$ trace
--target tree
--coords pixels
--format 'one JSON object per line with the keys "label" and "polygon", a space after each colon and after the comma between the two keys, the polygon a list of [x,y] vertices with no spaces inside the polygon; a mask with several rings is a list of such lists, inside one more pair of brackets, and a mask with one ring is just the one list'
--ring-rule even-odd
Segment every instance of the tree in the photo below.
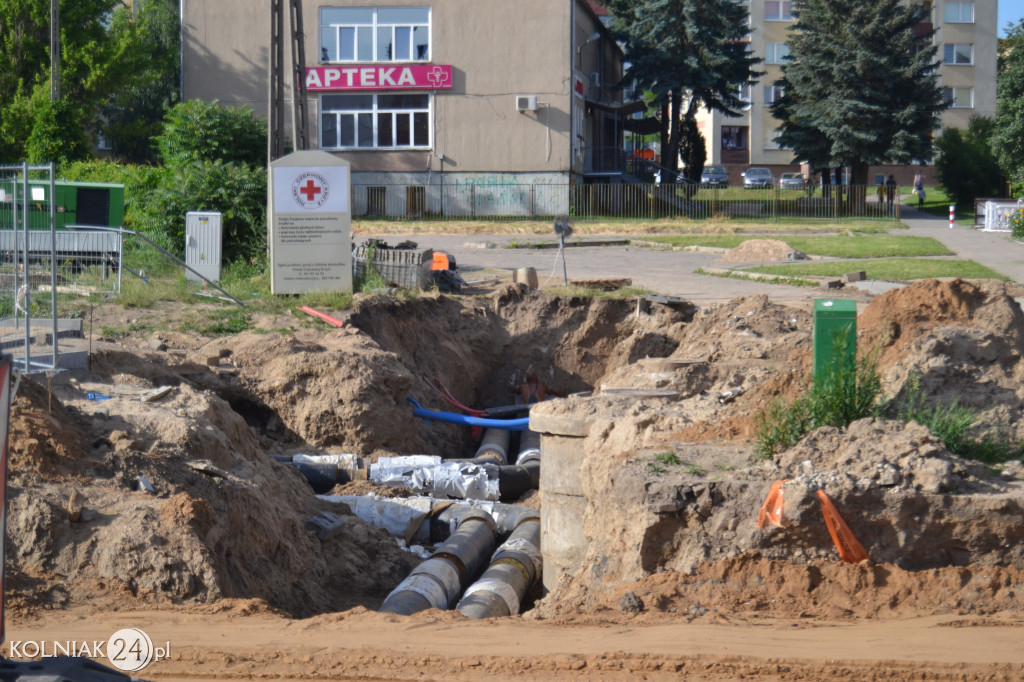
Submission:
{"label": "tree", "polygon": [[267,145],[267,123],[257,118],[252,110],[246,107],[238,108],[225,107],[214,101],[191,100],[176,105],[167,112],[164,118],[162,132],[154,139],[164,165],[174,168],[180,168],[196,161],[215,160],[261,165],[265,165]]}
{"label": "tree", "polygon": [[1006,177],[1001,173],[990,143],[995,131],[995,120],[983,117],[972,117],[967,131],[963,132],[958,129],[946,129],[936,142],[940,155],[936,162],[939,182],[958,206],[972,206],[975,198],[998,196],[1002,194]]}
{"label": "tree", "polygon": [[167,109],[175,104],[179,98],[180,66],[180,33],[179,0],[147,0],[139,9],[136,19],[125,13],[120,13],[111,28],[112,32],[137,45],[140,68],[110,99],[102,114],[104,135],[111,143],[114,156],[135,163],[155,162],[156,156],[152,139],[162,131],[162,120]]}
{"label": "tree", "polygon": [[783,78],[776,82],[784,93],[772,106],[773,115],[782,122],[776,140],[782,147],[793,149],[795,158],[819,169],[851,166],[851,184],[867,186],[869,165],[887,163],[902,164],[931,157],[931,135],[939,125],[939,115],[945,106],[938,83],[936,50],[930,33],[916,31],[919,25],[928,19],[922,3],[897,0],[795,0],[793,10],[795,21],[789,34],[790,61],[782,66]]}
{"label": "tree", "polygon": [[[56,148],[38,137],[54,125],[46,120],[54,110],[75,114],[78,125],[93,130],[97,129],[101,107],[127,83],[132,83],[139,71],[146,37],[138,33],[115,30],[130,19],[131,10],[119,0],[90,0],[86,2],[62,2],[60,8],[60,91],[62,104],[50,103],[50,0],[0,0],[0,129],[5,137],[0,148],[0,161],[16,161],[28,156],[26,143],[35,130],[37,136],[35,149]],[[66,134],[70,121],[60,121],[60,127]]]}
{"label": "tree", "polygon": [[1009,30],[1006,42],[1013,49],[1004,49],[1001,61],[1002,67],[997,79],[996,129],[992,138],[992,147],[1000,167],[1007,177],[1015,184],[1013,196],[1022,196],[1024,189],[1024,160],[1024,19]]}
{"label": "tree", "polygon": [[612,26],[619,38],[624,41],[630,65],[625,80],[634,82],[636,88],[649,90],[655,94],[662,109],[662,165],[675,171],[683,139],[687,138],[688,155],[686,173],[691,178],[698,181],[704,161],[697,163],[698,151],[704,146],[692,140],[694,133],[699,136],[695,118],[701,106],[735,115],[746,105],[739,97],[739,85],[751,82],[758,74],[752,69],[760,61],[751,55],[746,41],[748,8],[737,0],[610,0],[605,4],[615,17]]}

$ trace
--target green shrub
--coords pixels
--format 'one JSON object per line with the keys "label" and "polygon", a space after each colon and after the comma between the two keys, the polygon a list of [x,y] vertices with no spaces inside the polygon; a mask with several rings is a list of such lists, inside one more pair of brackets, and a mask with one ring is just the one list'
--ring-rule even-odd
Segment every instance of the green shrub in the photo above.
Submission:
{"label": "green shrub", "polygon": [[[775,401],[756,418],[755,455],[757,459],[766,459],[795,444],[807,433],[822,426],[844,427],[856,420],[870,416],[875,413],[881,392],[881,383],[877,369],[877,351],[873,350],[854,363],[841,363],[828,369],[806,392],[788,404],[781,400]],[[846,335],[836,334],[833,357],[845,357]]]}
{"label": "green shrub", "polygon": [[1019,239],[1024,239],[1024,209],[1019,209],[1008,216],[1008,221],[1012,230],[1013,237]]}
{"label": "green shrub", "polygon": [[80,108],[66,98],[54,101],[45,101],[37,112],[31,131],[25,143],[25,152],[29,163],[47,163],[52,161],[59,165],[71,161],[92,157],[91,148],[83,128],[84,116]]}
{"label": "green shrub", "polygon": [[180,169],[200,161],[218,161],[265,166],[267,153],[267,136],[266,123],[256,117],[253,111],[247,107],[235,108],[221,106],[216,102],[193,100],[174,105],[164,117],[163,131],[154,139],[164,166]]}

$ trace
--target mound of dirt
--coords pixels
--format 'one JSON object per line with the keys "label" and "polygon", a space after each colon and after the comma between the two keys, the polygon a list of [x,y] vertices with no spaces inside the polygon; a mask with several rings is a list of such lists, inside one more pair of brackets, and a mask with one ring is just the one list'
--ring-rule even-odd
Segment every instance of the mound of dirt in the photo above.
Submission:
{"label": "mound of dirt", "polygon": [[1002,612],[1018,612],[1020,608],[1019,585],[1024,584],[1024,571],[1019,567],[978,566],[974,567],[949,566],[926,571],[909,571],[892,564],[848,564],[818,560],[800,564],[766,558],[757,552],[747,552],[738,556],[704,564],[691,574],[666,571],[651,575],[637,582],[621,585],[604,599],[602,605],[618,611],[622,595],[629,591],[641,598],[644,610],[694,620],[727,622],[733,616],[779,619],[818,618],[845,620],[860,618],[915,618],[945,614],[980,615]]}
{"label": "mound of dirt", "polygon": [[[82,602],[110,603],[116,609],[153,601],[211,602],[227,597],[256,598],[297,616],[379,601],[417,562],[399,549],[388,535],[351,517],[346,535],[322,543],[303,526],[307,518],[324,509],[339,510],[314,498],[304,480],[293,470],[268,458],[255,434],[224,400],[182,382],[164,399],[147,404],[134,395],[119,395],[103,402],[87,401],[78,380],[101,385],[105,377],[80,373],[56,375],[52,395],[26,377],[12,410],[11,435],[12,469],[26,461],[47,474],[41,481],[21,472],[13,477],[9,501],[8,544],[15,589],[12,600],[22,608],[59,607]],[[69,519],[68,501],[74,493],[84,508],[79,522]],[[40,422],[49,425],[45,449],[31,430]]]}
{"label": "mound of dirt", "polygon": [[743,242],[738,246],[731,249],[723,255],[722,261],[729,263],[748,263],[772,261],[783,261],[787,259],[787,254],[793,253],[794,249],[784,241],[773,239],[751,239]]}

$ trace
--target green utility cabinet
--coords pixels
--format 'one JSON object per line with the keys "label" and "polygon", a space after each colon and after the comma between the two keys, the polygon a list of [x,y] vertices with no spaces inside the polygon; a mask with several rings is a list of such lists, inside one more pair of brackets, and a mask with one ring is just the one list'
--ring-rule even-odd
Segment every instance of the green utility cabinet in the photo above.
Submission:
{"label": "green utility cabinet", "polygon": [[817,299],[814,304],[813,351],[813,379],[817,385],[830,369],[837,367],[842,363],[851,368],[856,364],[856,319],[857,315],[856,302],[851,300]]}

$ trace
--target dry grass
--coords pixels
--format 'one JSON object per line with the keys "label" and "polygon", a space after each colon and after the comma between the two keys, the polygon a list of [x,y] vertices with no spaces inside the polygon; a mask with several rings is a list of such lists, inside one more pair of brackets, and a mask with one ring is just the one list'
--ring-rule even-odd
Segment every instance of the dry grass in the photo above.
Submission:
{"label": "dry grass", "polygon": [[[841,223],[821,221],[777,222],[740,222],[725,216],[698,221],[683,218],[673,218],[638,220],[576,220],[573,225],[575,234],[580,236],[595,235],[711,234],[821,232],[870,231],[885,231],[898,225],[892,222],[880,223],[871,222]],[[352,232],[354,236],[407,235],[534,235],[551,236],[553,223],[547,220],[471,221],[409,221],[367,220],[359,219],[352,222]]]}

